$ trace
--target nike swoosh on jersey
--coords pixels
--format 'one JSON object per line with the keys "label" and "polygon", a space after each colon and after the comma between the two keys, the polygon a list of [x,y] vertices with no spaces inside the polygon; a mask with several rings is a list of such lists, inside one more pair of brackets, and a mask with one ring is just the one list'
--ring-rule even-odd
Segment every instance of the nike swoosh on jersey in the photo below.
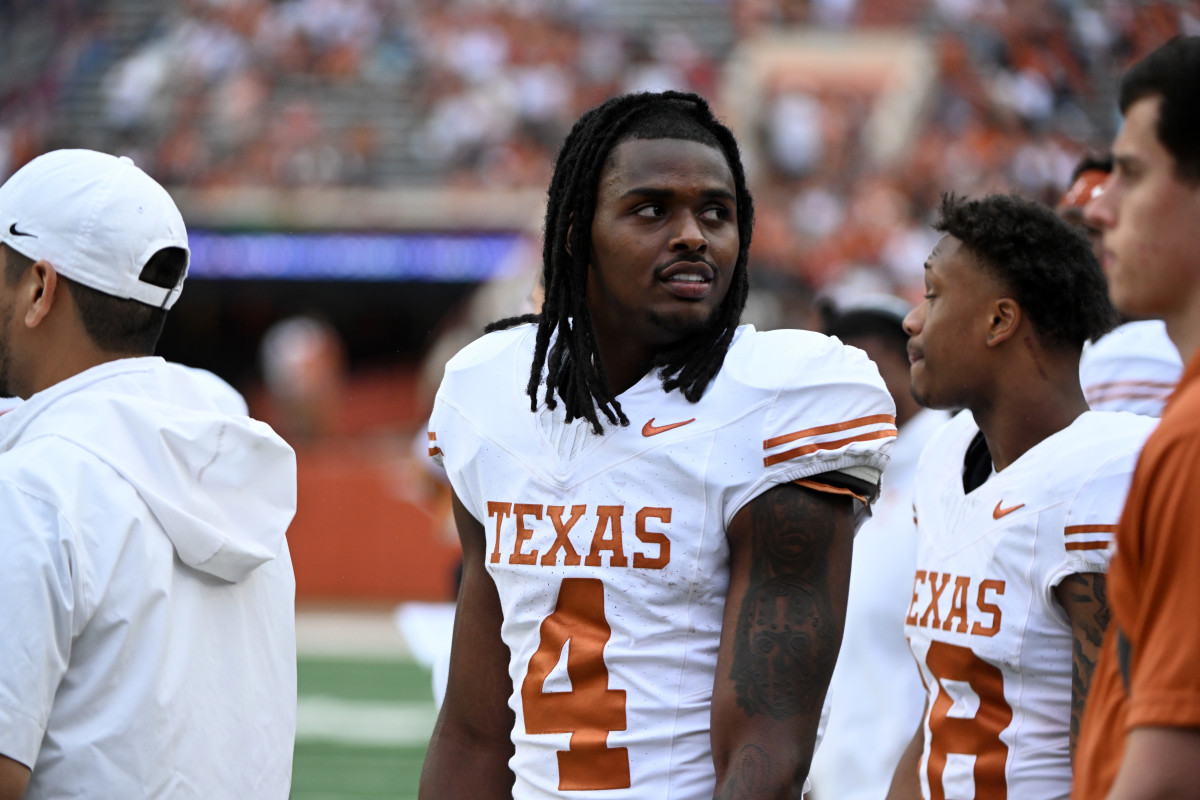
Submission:
{"label": "nike swoosh on jersey", "polygon": [[687,420],[659,426],[654,425],[654,418],[646,422],[641,431],[643,436],[648,437],[656,435],[694,422],[695,418]]}
{"label": "nike swoosh on jersey", "polygon": [[9,230],[12,235],[35,238],[39,238],[34,234],[18,230],[15,223],[12,223]]}
{"label": "nike swoosh on jersey", "polygon": [[1014,512],[1019,509],[1025,507],[1024,503],[1007,508],[1002,508],[1002,500],[1000,500],[993,511],[993,518],[998,520],[1005,516]]}

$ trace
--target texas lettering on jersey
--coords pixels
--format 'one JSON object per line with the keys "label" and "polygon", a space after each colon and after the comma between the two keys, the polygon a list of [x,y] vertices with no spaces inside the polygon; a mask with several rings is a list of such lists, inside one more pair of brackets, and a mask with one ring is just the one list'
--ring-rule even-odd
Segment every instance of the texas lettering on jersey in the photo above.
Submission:
{"label": "texas lettering on jersey", "polygon": [[908,625],[987,637],[994,637],[1001,629],[1002,609],[996,600],[1005,593],[1006,581],[997,579],[981,579],[973,582],[971,577],[918,569],[915,573],[912,600],[905,620]]}
{"label": "texas lettering on jersey", "polygon": [[[495,501],[487,501],[487,515],[494,523],[494,545],[489,558],[491,564],[503,563],[536,566],[592,566],[631,567],[635,569],[662,569],[670,563],[671,540],[662,528],[672,523],[672,508],[645,507],[628,516],[623,505],[549,505]],[[632,531],[633,541],[626,542],[626,531]]]}

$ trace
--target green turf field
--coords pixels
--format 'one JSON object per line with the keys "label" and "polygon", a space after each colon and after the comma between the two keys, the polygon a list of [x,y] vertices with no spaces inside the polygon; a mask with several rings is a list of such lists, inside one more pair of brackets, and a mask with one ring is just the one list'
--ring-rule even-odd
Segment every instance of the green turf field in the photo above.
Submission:
{"label": "green turf field", "polygon": [[291,798],[295,800],[416,800],[420,769],[435,715],[428,671],[410,661],[380,658],[341,659],[301,656],[298,666],[299,718]]}

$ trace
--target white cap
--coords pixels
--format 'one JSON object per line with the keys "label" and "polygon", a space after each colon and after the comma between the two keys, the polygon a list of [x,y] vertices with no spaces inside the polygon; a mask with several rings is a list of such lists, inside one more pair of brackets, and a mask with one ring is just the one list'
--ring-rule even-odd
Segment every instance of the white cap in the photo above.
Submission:
{"label": "white cap", "polygon": [[146,264],[161,248],[182,248],[190,259],[186,229],[181,214],[165,189],[126,157],[116,157],[87,149],[52,151],[29,162],[0,187],[0,241],[33,261],[48,260],[58,273],[88,287],[113,296],[169,309],[182,293],[183,276],[174,287],[163,288],[139,279]]}

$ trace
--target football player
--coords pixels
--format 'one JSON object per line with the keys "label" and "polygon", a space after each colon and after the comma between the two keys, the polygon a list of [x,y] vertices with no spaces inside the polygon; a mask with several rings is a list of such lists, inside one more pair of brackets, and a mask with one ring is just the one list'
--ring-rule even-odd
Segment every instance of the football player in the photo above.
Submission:
{"label": "football player", "polygon": [[1089,411],[1078,378],[1082,344],[1104,333],[1115,320],[1100,270],[1087,241],[1046,207],[1017,197],[997,195],[974,200],[945,196],[936,228],[944,234],[925,264],[926,297],[906,319],[914,396],[928,408],[964,409],[932,438],[921,457],[916,478],[917,564],[905,628],[928,692],[925,716],[893,780],[890,798],[1018,798],[1036,800],[1067,797],[1072,783],[1071,750],[1108,614],[1103,586],[1108,553],[1137,454],[1155,420],[1130,413]]}
{"label": "football player", "polygon": [[450,360],[431,415],[430,448],[450,479],[464,559],[447,692],[422,774],[421,798],[710,799],[716,796],[798,796],[805,781],[824,697],[841,637],[854,529],[876,491],[895,431],[894,406],[873,364],[860,352],[815,332],[760,332],[738,323],[747,296],[752,204],[734,138],[696,95],[667,92],[616,97],[581,117],[560,150],[549,192],[544,249],[545,301],[540,315],[507,321]]}

